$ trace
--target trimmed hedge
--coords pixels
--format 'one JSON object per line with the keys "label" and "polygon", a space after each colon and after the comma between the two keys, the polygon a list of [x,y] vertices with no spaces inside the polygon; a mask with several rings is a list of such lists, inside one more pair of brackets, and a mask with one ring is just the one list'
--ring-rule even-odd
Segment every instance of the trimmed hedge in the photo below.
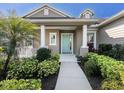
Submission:
{"label": "trimmed hedge", "polygon": [[41,48],[38,50],[37,51],[36,59],[40,62],[41,62],[50,58],[51,56],[51,50],[47,48]]}
{"label": "trimmed hedge", "polygon": [[[89,53],[88,56],[88,60],[85,64],[84,67],[86,68],[85,71],[89,73],[88,74],[92,75],[96,75],[96,72],[101,72],[102,77],[105,79],[102,84],[102,89],[117,89],[115,88],[119,89],[123,88],[124,90],[123,85],[124,87],[124,62],[122,61],[118,61],[114,59],[107,56],[101,55],[99,55],[95,53]],[[111,81],[112,83],[109,82]],[[114,87],[117,86],[116,88]],[[88,71],[89,70],[91,71]]]}
{"label": "trimmed hedge", "polygon": [[41,88],[41,81],[40,80],[32,79],[25,79],[27,80],[22,79],[18,80],[14,79],[10,79],[12,80],[4,80],[0,82],[0,90],[40,90]]}
{"label": "trimmed hedge", "polygon": [[114,44],[116,45],[108,44],[100,44],[98,49],[98,53],[104,55],[109,56],[115,59],[124,61],[124,44]]}

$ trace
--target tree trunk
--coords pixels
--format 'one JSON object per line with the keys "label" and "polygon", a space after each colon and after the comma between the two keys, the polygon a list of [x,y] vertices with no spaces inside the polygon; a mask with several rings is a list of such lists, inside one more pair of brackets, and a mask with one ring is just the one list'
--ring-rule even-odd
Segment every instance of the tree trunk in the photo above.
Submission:
{"label": "tree trunk", "polygon": [[15,51],[16,43],[16,41],[11,41],[9,52],[6,60],[4,64],[3,69],[1,72],[0,77],[1,75],[0,80],[1,80],[5,79],[7,75],[8,65]]}
{"label": "tree trunk", "polygon": [[9,62],[11,58],[11,56],[9,54],[4,64],[3,69],[1,72],[1,78],[2,80],[6,77],[7,69]]}

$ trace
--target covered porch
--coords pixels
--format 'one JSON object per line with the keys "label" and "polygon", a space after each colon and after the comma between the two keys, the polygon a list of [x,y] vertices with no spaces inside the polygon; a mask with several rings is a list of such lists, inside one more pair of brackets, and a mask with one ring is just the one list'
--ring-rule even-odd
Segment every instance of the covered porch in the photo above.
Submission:
{"label": "covered porch", "polygon": [[[27,55],[33,55],[35,50],[35,54],[36,52],[36,50],[40,48],[49,48],[53,51],[52,52],[63,54],[72,54],[81,55],[83,56],[87,54],[85,53],[88,53],[87,39],[89,38],[88,35],[88,33],[92,33],[94,38],[93,40],[94,48],[96,48],[96,34],[97,28],[92,25],[95,23],[97,23],[98,20],[94,19],[86,19],[88,20],[80,19],[47,19],[37,20],[35,19],[28,19],[28,21],[30,21],[38,25],[39,25],[39,29],[38,27],[36,33],[38,33],[38,36],[34,36],[34,38],[32,42],[32,53],[31,53]],[[26,49],[25,51],[27,51]],[[24,55],[23,53],[22,55]]]}

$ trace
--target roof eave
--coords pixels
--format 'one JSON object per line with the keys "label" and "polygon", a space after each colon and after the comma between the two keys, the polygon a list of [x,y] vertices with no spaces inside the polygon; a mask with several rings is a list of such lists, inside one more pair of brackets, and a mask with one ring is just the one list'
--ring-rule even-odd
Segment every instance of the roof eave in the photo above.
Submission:
{"label": "roof eave", "polygon": [[108,24],[124,16],[124,11],[122,11],[117,14],[107,19],[99,24],[98,27],[100,27]]}

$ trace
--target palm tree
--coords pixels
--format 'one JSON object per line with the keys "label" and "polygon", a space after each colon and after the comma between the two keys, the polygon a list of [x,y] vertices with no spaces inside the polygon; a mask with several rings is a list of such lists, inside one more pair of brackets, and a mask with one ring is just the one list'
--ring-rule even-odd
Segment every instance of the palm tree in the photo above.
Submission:
{"label": "palm tree", "polygon": [[6,73],[7,71],[8,65],[11,59],[14,54],[17,44],[18,43],[22,42],[22,41],[27,39],[32,35],[35,30],[37,26],[34,24],[33,24],[30,22],[20,17],[15,16],[13,12],[11,12],[13,13],[6,17],[1,17],[0,20],[0,32],[1,38],[3,35],[4,40],[3,38],[4,42],[6,39],[7,51],[7,57],[4,64],[3,69],[1,73],[2,79],[6,77]]}

